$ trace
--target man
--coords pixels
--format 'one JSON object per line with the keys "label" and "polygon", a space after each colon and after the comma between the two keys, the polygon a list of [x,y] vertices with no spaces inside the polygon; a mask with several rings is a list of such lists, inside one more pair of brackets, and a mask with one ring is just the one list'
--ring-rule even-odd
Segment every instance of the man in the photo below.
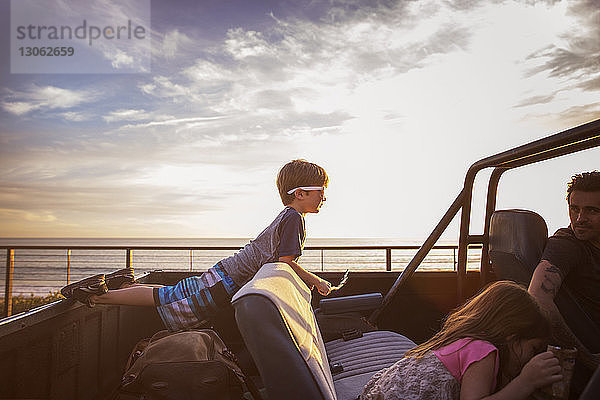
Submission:
{"label": "man", "polygon": [[569,208],[570,226],[559,230],[549,239],[541,260],[534,272],[528,290],[538,301],[541,306],[549,315],[552,325],[554,339],[563,347],[577,347],[579,351],[579,360],[592,371],[599,365],[600,354],[597,354],[600,343],[600,336],[585,345],[573,333],[561,315],[554,301],[561,285],[567,286],[590,321],[590,329],[599,329],[600,325],[600,172],[594,171],[574,175],[567,188],[567,200]]}

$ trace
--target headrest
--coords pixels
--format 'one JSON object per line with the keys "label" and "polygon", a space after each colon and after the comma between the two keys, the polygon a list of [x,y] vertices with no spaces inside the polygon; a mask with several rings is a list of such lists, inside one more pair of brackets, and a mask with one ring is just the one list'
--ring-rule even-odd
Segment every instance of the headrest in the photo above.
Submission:
{"label": "headrest", "polygon": [[[510,255],[520,262],[525,269],[529,277],[539,262],[548,237],[548,232],[546,224],[543,218],[535,212],[524,210],[511,209],[513,210],[499,210],[494,212],[491,218],[489,237],[489,253],[491,261],[494,264],[499,255]],[[528,279],[523,283],[529,283]]]}

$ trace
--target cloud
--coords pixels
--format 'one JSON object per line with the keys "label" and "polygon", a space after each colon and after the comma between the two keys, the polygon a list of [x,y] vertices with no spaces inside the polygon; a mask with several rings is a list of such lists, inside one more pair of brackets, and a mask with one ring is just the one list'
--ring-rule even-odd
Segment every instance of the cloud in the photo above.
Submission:
{"label": "cloud", "polygon": [[209,84],[210,83],[222,84],[230,81],[237,80],[233,70],[211,61],[203,59],[199,59],[190,67],[186,68],[182,71],[182,75],[197,83]]}
{"label": "cloud", "polygon": [[276,53],[276,49],[272,47],[270,43],[266,40],[262,32],[251,31],[247,31],[241,28],[234,28],[227,31],[227,38],[224,43],[224,50],[236,60],[242,60],[251,57],[255,57],[274,56]]}
{"label": "cloud", "polygon": [[103,179],[97,179],[94,183],[71,179],[41,183],[14,185],[0,183],[0,217],[2,228],[0,234],[7,236],[18,234],[33,235],[68,236],[86,234],[97,235],[112,235],[121,237],[129,235],[163,235],[165,231],[173,235],[188,235],[192,228],[188,221],[208,212],[221,209],[223,202],[231,193],[205,191],[201,193],[153,183],[133,185],[119,184]]}
{"label": "cloud", "polygon": [[[363,2],[353,4],[340,3],[335,5],[343,10],[318,20],[298,19],[280,19],[271,13],[273,24],[260,30],[231,27],[222,42],[215,42],[191,63],[168,75],[163,74],[139,85],[140,90],[167,105],[183,104],[197,114],[239,116],[231,121],[253,120],[252,115],[258,115],[261,126],[277,126],[271,136],[283,132],[286,127],[307,125],[296,121],[303,113],[344,116],[330,126],[338,127],[352,116],[347,103],[356,101],[357,88],[365,82],[387,79],[426,66],[442,54],[459,51],[467,46],[471,32],[469,27],[452,18],[443,7],[432,5],[427,7],[385,2],[373,2],[371,6],[365,8]],[[180,42],[189,43],[190,37],[171,30],[163,39],[163,46],[177,52],[180,60],[188,60],[197,49],[179,47]],[[427,20],[419,29],[414,29],[417,20]],[[309,132],[315,132],[309,123]]]}
{"label": "cloud", "polygon": [[[108,52],[105,53],[106,58],[110,60],[113,67],[117,69],[121,68],[125,68],[134,66],[134,58],[130,55],[119,49],[115,49],[112,53]],[[145,70],[141,72],[146,72]]]}
{"label": "cloud", "polygon": [[154,113],[146,111],[142,109],[121,109],[119,110],[111,111],[109,114],[102,117],[105,121],[110,123],[114,122],[125,121],[144,121],[151,120],[160,121],[164,120],[173,119],[173,117],[168,115],[158,115]]}
{"label": "cloud", "polygon": [[184,124],[185,125],[207,122],[218,120],[225,117],[219,116],[214,116],[212,117],[198,117],[182,118],[178,119],[174,118],[166,118],[162,120],[149,122],[140,124],[131,124],[123,126],[121,129],[134,128],[144,128],[151,127],[166,126],[170,127]]}
{"label": "cloud", "polygon": [[596,91],[600,90],[600,75],[598,75],[598,76],[591,79],[587,79],[582,82],[579,86],[584,90],[589,91]]}
{"label": "cloud", "polygon": [[[127,138],[130,154],[143,154],[157,162],[198,162],[242,165],[229,157],[233,150],[243,162],[263,164],[265,148],[287,152],[301,146],[300,142],[311,136],[338,135],[345,133],[345,125],[366,107],[360,88],[365,83],[388,80],[412,70],[423,68],[443,54],[460,51],[468,46],[471,29],[438,6],[419,7],[403,4],[374,3],[369,12],[358,6],[347,8],[342,17],[312,20],[291,18],[283,20],[272,15],[273,24],[263,26],[261,30],[234,27],[228,30],[224,39],[202,48],[199,56],[197,46],[189,46],[193,32],[168,31],[162,38],[162,48],[178,57],[166,57],[160,74],[137,84],[141,93],[152,101],[154,110],[124,108],[111,111],[103,117],[106,122],[122,124],[108,134]],[[154,145],[162,148],[148,153],[143,150]],[[427,21],[418,29],[414,29],[418,19]],[[400,115],[391,108],[386,114]]]}
{"label": "cloud", "polygon": [[[533,74],[547,71],[550,77],[576,77],[585,72],[595,72],[600,61],[600,44],[596,50],[591,46],[571,47],[568,49],[553,46],[549,48],[532,54],[529,59],[541,59],[545,61],[542,66],[532,70]],[[591,45],[591,42],[586,43]]]}
{"label": "cloud", "polygon": [[26,221],[34,222],[51,223],[55,222],[57,220],[56,216],[49,211],[43,211],[39,213],[20,209],[12,209],[0,208],[0,216],[11,217],[17,219],[23,219]]}
{"label": "cloud", "polygon": [[[576,86],[585,90],[598,91],[597,79],[600,79],[600,71],[598,67],[600,63],[600,23],[600,10],[597,0],[580,0],[569,2],[566,14],[572,19],[572,24],[562,35],[563,43],[559,43],[550,45],[531,53],[528,57],[528,61],[537,63],[537,66],[529,70],[529,76],[544,73],[553,78],[569,79],[577,82]],[[592,78],[581,80],[583,76]]]}
{"label": "cloud", "polygon": [[177,28],[168,32],[162,37],[162,41],[155,52],[156,56],[161,56],[168,59],[172,59],[179,55],[181,51],[185,51],[184,49],[188,48],[195,42],[184,33],[180,32]]}
{"label": "cloud", "polygon": [[530,97],[523,100],[518,104],[514,107],[525,107],[533,105],[544,104],[550,103],[555,98],[555,94],[554,93],[550,95],[543,95]]}
{"label": "cloud", "polygon": [[[587,90],[598,90],[600,77],[581,56],[594,53],[592,41],[572,41],[595,30],[588,22],[582,32],[564,29],[562,13],[557,24],[536,24],[549,29],[531,31],[532,21],[558,15],[552,7],[515,2],[437,2],[347,1],[318,2],[320,7],[329,9],[308,18],[271,15],[271,20],[239,26],[233,24],[210,31],[213,42],[197,44],[203,27],[167,28],[164,34],[155,32],[153,75],[92,77],[99,91],[60,89],[60,77],[33,78],[42,83],[20,92],[4,92],[0,104],[10,114],[28,116],[28,123],[50,109],[67,121],[84,121],[96,118],[96,124],[62,124],[56,130],[51,119],[44,119],[34,130],[2,133],[0,205],[7,213],[30,212],[29,219],[55,219],[56,224],[111,218],[104,226],[135,220],[153,224],[247,202],[248,194],[262,194],[253,183],[272,180],[272,173],[287,157],[301,157],[338,166],[340,181],[357,179],[347,168],[361,167],[347,161],[359,157],[373,169],[387,171],[394,162],[400,170],[440,173],[433,162],[466,140],[470,143],[455,163],[441,173],[448,178],[477,153],[527,139],[519,122],[535,127],[561,118],[577,124],[584,118],[598,116],[598,105]],[[586,15],[581,11],[568,18],[573,25]],[[540,67],[538,71],[524,77],[522,69]],[[413,158],[420,149],[426,149],[429,157]],[[69,76],[75,86],[83,80]],[[270,171],[259,176],[247,171]],[[480,126],[493,126],[482,134]],[[532,129],[526,134],[533,135],[540,130]],[[556,40],[560,28],[564,36]],[[455,140],[458,132],[464,140]]]}
{"label": "cloud", "polygon": [[64,119],[69,121],[78,122],[87,121],[92,119],[95,118],[94,116],[89,113],[85,112],[65,112],[60,114]]}
{"label": "cloud", "polygon": [[[38,220],[48,222],[56,220],[56,215],[68,210],[72,212],[79,212],[104,211],[110,209],[110,212],[121,216],[133,212],[146,215],[185,214],[193,212],[190,207],[186,210],[175,211],[170,209],[171,205],[197,202],[197,204],[208,203],[221,197],[210,193],[201,194],[193,194],[189,191],[183,192],[176,191],[171,187],[160,187],[152,185],[141,185],[131,188],[117,185],[102,179],[93,186],[74,181],[72,185],[67,181],[53,184],[21,185],[17,187],[9,185],[1,185],[3,193],[16,193],[13,200],[6,199],[4,195],[0,195],[0,208],[7,213],[9,210],[25,212],[28,220]],[[120,199],[119,204],[114,203],[115,196]],[[51,207],[53,212],[43,211]]]}
{"label": "cloud", "polygon": [[290,93],[286,91],[268,90],[264,90],[256,93],[254,97],[254,103],[257,108],[276,109],[281,109],[294,107],[292,101],[290,97]]}
{"label": "cloud", "polygon": [[[137,229],[137,235],[154,231],[148,225],[156,227],[162,224],[180,224],[185,227],[190,219],[207,212],[222,209],[227,199],[234,195],[239,195],[240,188],[221,188],[210,162],[199,161],[198,149],[191,149],[184,153],[161,146],[151,145],[145,148],[143,143],[104,145],[96,142],[57,151],[49,147],[25,150],[17,150],[15,154],[0,159],[0,167],[3,171],[0,181],[0,220],[16,222],[20,220],[25,224],[33,221],[51,225],[55,235],[60,235],[61,230],[87,227],[98,233],[119,235],[118,230],[113,230],[106,225],[130,227],[142,223],[144,229]],[[237,170],[225,178],[230,180],[237,175]],[[143,152],[146,159],[134,156]],[[15,158],[19,160],[18,168],[14,162]],[[3,226],[5,235],[8,224]]]}
{"label": "cloud", "polygon": [[150,0],[133,0],[126,2],[116,2],[109,0],[101,0],[90,4],[70,0],[63,3],[74,15],[86,15],[93,16],[93,22],[98,26],[124,26],[130,22],[133,27],[142,26],[144,31],[143,39],[131,40],[98,40],[90,47],[90,51],[96,51],[109,61],[115,70],[123,69],[138,72],[149,72],[151,55],[150,8]]}
{"label": "cloud", "polygon": [[96,97],[88,91],[82,90],[75,90],[65,89],[53,86],[42,86],[32,85],[28,90],[20,92],[11,90],[8,90],[6,95],[4,95],[0,103],[5,110],[16,115],[23,115],[35,111],[42,111],[52,109],[65,109],[72,108],[93,100]]}
{"label": "cloud", "polygon": [[177,102],[181,102],[187,100],[193,100],[198,97],[193,92],[191,88],[181,84],[175,83],[167,77],[163,76],[157,76],[153,78],[152,83],[142,83],[139,87],[143,93],[162,99],[170,99]]}
{"label": "cloud", "polygon": [[40,106],[35,104],[19,101],[3,101],[2,106],[5,110],[13,114],[18,115],[22,115],[34,110]]}

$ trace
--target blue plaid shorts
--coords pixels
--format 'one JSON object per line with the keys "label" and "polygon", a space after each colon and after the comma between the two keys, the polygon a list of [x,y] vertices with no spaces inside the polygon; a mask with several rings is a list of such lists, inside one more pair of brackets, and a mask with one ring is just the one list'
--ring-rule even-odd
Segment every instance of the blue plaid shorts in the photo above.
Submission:
{"label": "blue plaid shorts", "polygon": [[230,276],[225,271],[218,263],[199,276],[194,276],[183,279],[173,286],[166,286],[154,289],[154,300],[158,313],[166,327],[171,331],[190,329],[215,316],[222,307],[229,305],[232,297],[239,289]]}

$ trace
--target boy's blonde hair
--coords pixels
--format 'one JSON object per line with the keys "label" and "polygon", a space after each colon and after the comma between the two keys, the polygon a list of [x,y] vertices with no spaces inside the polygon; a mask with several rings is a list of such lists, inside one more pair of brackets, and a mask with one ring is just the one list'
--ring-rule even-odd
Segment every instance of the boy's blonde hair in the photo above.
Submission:
{"label": "boy's blonde hair", "polygon": [[289,162],[281,168],[277,176],[277,186],[283,204],[287,206],[292,202],[295,197],[294,193],[288,194],[287,192],[292,189],[303,186],[327,186],[329,181],[327,174],[324,169],[320,166],[302,159],[297,159]]}

